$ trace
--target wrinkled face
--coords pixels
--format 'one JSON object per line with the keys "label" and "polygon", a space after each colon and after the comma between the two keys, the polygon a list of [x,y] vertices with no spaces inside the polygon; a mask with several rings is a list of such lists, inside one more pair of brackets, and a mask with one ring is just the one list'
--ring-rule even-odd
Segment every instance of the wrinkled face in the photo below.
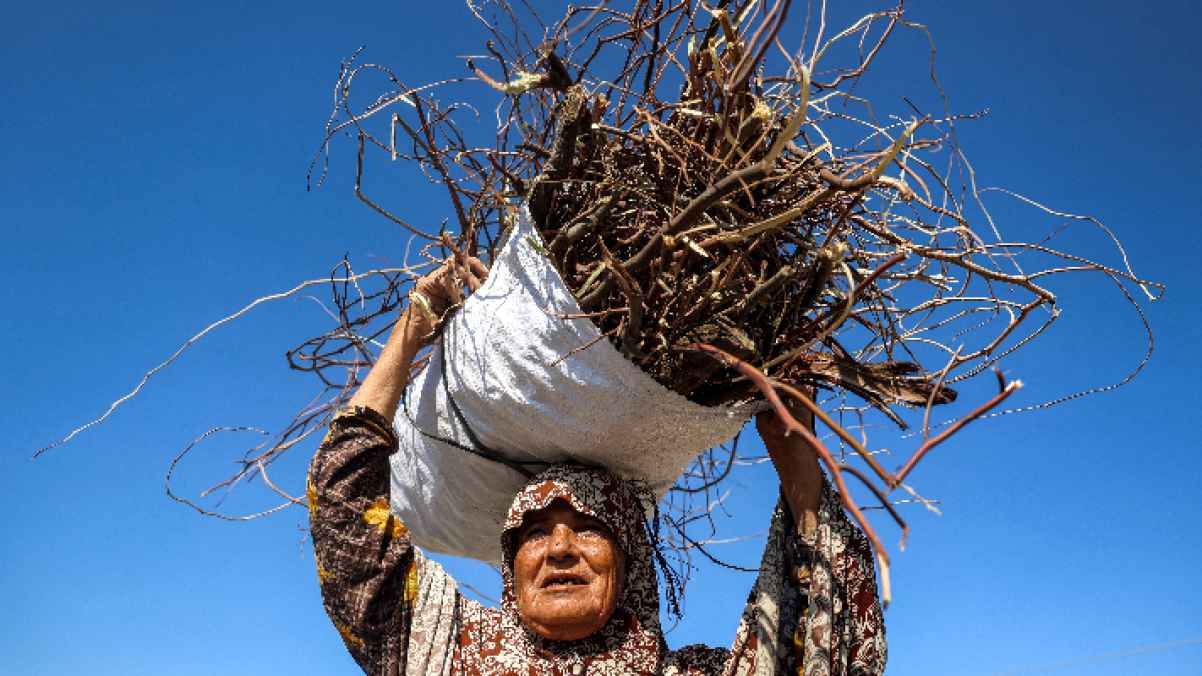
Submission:
{"label": "wrinkled face", "polygon": [[621,596],[625,569],[624,555],[609,529],[597,519],[577,512],[562,500],[554,500],[548,508],[527,514],[517,535],[517,548],[513,564],[516,601],[520,617],[529,628],[546,639],[562,641],[583,639],[601,629],[612,615]]}

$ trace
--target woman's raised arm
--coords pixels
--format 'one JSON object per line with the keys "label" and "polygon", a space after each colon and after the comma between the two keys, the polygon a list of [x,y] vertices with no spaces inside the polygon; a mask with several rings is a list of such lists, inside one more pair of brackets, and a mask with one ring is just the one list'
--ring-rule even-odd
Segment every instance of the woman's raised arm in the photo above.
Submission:
{"label": "woman's raised arm", "polygon": [[[802,534],[811,537],[817,528],[817,519],[823,483],[817,456],[799,435],[786,435],[786,428],[772,410],[761,412],[756,418],[756,427],[777,472],[783,497],[795,519]],[[809,429],[813,429],[813,413],[788,401],[787,405],[795,418]]]}
{"label": "woman's raised arm", "polygon": [[395,673],[388,670],[402,663],[411,616],[409,575],[415,571],[415,553],[406,527],[390,512],[388,456],[398,447],[390,422],[373,409],[355,405],[338,412],[311,463],[307,488],[311,532],[324,607],[352,656],[367,674]]}
{"label": "woman's raised arm", "polygon": [[[757,428],[778,473],[783,501],[794,518],[784,542],[789,573],[786,577],[794,587],[799,602],[792,645],[792,665],[807,674],[830,676],[876,676],[884,672],[887,652],[883,618],[878,596],[872,551],[864,534],[847,517],[838,496],[824,476],[816,455],[799,435],[785,435],[785,430],[772,411],[757,416]],[[806,410],[790,405],[791,412],[799,422],[813,428],[813,416]]]}
{"label": "woman's raised arm", "polygon": [[480,284],[476,276],[465,277],[461,267],[449,262],[418,281],[378,360],[346,408],[336,414],[311,463],[307,486],[310,526],[324,607],[354,659],[367,674],[397,674],[405,663],[414,600],[417,593],[417,557],[407,528],[391,513],[389,497],[390,470],[388,457],[398,449],[392,423],[415,356],[431,337],[449,306],[460,300],[459,279],[474,289]]}
{"label": "woman's raised arm", "polygon": [[465,258],[463,264],[456,263],[453,257],[435,271],[418,280],[409,296],[409,303],[395,325],[381,354],[350,402],[350,406],[365,406],[391,420],[396,414],[402,393],[408,381],[411,364],[419,351],[432,337],[449,307],[463,300],[462,284],[474,291],[487,274],[483,264],[475,258]]}

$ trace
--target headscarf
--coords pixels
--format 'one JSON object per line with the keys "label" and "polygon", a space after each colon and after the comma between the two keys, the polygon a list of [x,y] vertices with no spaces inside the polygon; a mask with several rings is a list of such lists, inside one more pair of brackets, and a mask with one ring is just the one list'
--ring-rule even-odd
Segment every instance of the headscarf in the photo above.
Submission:
{"label": "headscarf", "polygon": [[[645,528],[646,509],[654,498],[634,485],[600,469],[557,465],[537,475],[516,495],[503,525],[501,537],[503,590],[501,602],[502,628],[505,638],[501,652],[487,660],[493,664],[480,664],[483,673],[520,669],[524,673],[657,674],[664,647],[659,617],[658,578],[654,567],[655,559]],[[621,596],[611,617],[599,631],[581,640],[562,642],[548,641],[525,626],[518,614],[513,564],[519,542],[517,534],[527,514],[547,508],[557,499],[564,501],[576,511],[599,520],[610,530],[625,556],[625,578]]]}

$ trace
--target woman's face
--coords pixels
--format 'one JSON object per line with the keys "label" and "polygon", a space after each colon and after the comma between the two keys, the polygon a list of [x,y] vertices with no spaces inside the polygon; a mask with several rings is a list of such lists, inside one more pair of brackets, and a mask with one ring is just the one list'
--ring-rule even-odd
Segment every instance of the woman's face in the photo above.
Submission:
{"label": "woman's face", "polygon": [[564,501],[555,499],[548,508],[528,513],[517,535],[518,545],[514,560],[514,577],[518,613],[527,627],[546,639],[561,641],[582,639],[601,629],[611,616],[621,595],[624,582],[624,555],[609,529],[597,519],[577,512]]}

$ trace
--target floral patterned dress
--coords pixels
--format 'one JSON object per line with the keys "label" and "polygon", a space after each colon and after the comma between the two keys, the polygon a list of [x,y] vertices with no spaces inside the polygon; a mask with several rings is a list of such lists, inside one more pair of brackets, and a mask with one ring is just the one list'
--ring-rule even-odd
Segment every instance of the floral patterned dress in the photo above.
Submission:
{"label": "floral patterned dress", "polygon": [[[654,553],[644,518],[647,497],[634,486],[600,470],[557,465],[537,476],[516,496],[501,534],[503,591],[501,608],[488,608],[460,594],[454,579],[413,545],[406,527],[389,511],[389,457],[398,447],[390,422],[369,408],[356,407],[337,414],[310,467],[307,490],[318,577],[326,610],[349,651],[367,675],[442,674],[557,676],[640,674],[727,676],[782,673],[828,676],[881,674],[885,668],[886,646],[871,553],[866,537],[845,518],[836,493],[826,484],[815,536],[803,539],[783,503],[775,511],[759,573],[731,649],[691,646],[669,651],[660,628],[658,583]],[[547,507],[558,498],[609,526],[626,555],[626,584],[618,608],[600,632],[580,641],[557,643],[543,639],[524,627],[517,615],[512,570],[516,530],[527,512]]]}

